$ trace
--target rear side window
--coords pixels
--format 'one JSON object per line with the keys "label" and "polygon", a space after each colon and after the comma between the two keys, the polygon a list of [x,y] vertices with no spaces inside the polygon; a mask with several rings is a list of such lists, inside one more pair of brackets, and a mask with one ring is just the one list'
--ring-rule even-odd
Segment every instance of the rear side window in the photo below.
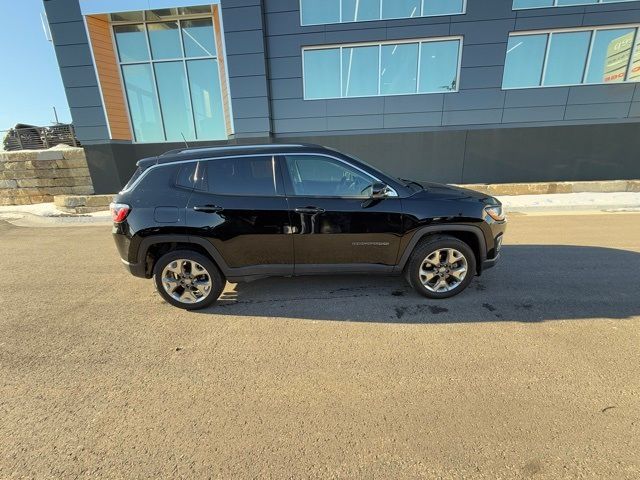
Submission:
{"label": "rear side window", "polygon": [[193,162],[185,164],[181,167],[178,173],[176,180],[176,185],[180,187],[192,189],[195,187],[197,179],[197,162]]}
{"label": "rear side window", "polygon": [[210,193],[222,195],[274,196],[278,195],[275,180],[275,166],[273,157],[269,156],[258,157],[223,158],[204,162],[205,166],[203,184],[204,189]]}
{"label": "rear side window", "polygon": [[140,167],[137,167],[137,168],[130,179],[124,187],[123,190],[126,190],[130,188],[137,180],[142,174],[144,170]]}

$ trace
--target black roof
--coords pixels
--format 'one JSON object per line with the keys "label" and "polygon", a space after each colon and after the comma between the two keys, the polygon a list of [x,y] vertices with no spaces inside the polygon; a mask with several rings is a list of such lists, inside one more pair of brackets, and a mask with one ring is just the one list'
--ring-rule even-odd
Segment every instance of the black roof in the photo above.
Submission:
{"label": "black roof", "polygon": [[275,144],[251,145],[234,145],[218,147],[211,147],[189,148],[170,150],[156,157],[144,158],[137,162],[137,166],[146,167],[156,164],[162,164],[188,160],[216,158],[243,155],[268,154],[305,153],[316,153],[327,152],[328,148],[317,145],[309,144]]}

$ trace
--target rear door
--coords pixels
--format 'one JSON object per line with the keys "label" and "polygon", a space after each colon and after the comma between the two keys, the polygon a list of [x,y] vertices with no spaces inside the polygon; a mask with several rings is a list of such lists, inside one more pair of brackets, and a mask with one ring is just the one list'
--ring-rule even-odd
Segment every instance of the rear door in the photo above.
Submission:
{"label": "rear door", "polygon": [[402,228],[402,207],[399,197],[389,197],[376,202],[369,202],[371,187],[377,179],[356,167],[336,158],[317,154],[294,154],[281,157],[281,163],[289,205],[295,252],[295,273],[305,273],[322,270],[321,265],[334,265],[351,266],[353,271],[358,271],[358,266],[365,266],[362,271],[368,271],[367,265],[392,266],[396,264]]}
{"label": "rear door", "polygon": [[189,201],[186,213],[190,234],[206,238],[220,252],[228,266],[233,268],[259,267],[255,274],[266,273],[289,275],[293,273],[293,241],[290,229],[288,206],[282,184],[282,178],[272,155],[246,157],[232,157],[199,161],[196,187]]}

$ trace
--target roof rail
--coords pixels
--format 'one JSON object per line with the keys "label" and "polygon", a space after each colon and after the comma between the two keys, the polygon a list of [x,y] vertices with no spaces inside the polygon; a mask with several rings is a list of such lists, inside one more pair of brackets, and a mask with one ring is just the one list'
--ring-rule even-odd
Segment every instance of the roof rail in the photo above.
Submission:
{"label": "roof rail", "polygon": [[165,153],[167,154],[174,153],[183,154],[196,152],[204,150],[227,151],[249,149],[258,148],[281,147],[300,147],[304,145],[298,144],[281,144],[273,143],[271,144],[249,144],[241,145],[219,146],[186,148],[182,149],[175,150]]}

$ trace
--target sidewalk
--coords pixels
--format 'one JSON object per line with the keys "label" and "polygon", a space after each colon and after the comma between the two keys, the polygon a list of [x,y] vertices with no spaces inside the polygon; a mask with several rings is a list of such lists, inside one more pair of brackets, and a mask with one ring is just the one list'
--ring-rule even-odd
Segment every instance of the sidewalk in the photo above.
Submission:
{"label": "sidewalk", "polygon": [[[504,204],[507,213],[530,214],[586,213],[603,212],[640,212],[640,192],[625,192],[603,193],[588,192],[582,193],[528,195],[508,196],[500,196],[496,197]],[[111,221],[110,212],[104,211],[80,215],[67,213],[60,210],[52,203],[17,206],[0,206],[0,220],[8,220],[17,225],[24,226],[57,226],[85,224],[109,224]]]}

